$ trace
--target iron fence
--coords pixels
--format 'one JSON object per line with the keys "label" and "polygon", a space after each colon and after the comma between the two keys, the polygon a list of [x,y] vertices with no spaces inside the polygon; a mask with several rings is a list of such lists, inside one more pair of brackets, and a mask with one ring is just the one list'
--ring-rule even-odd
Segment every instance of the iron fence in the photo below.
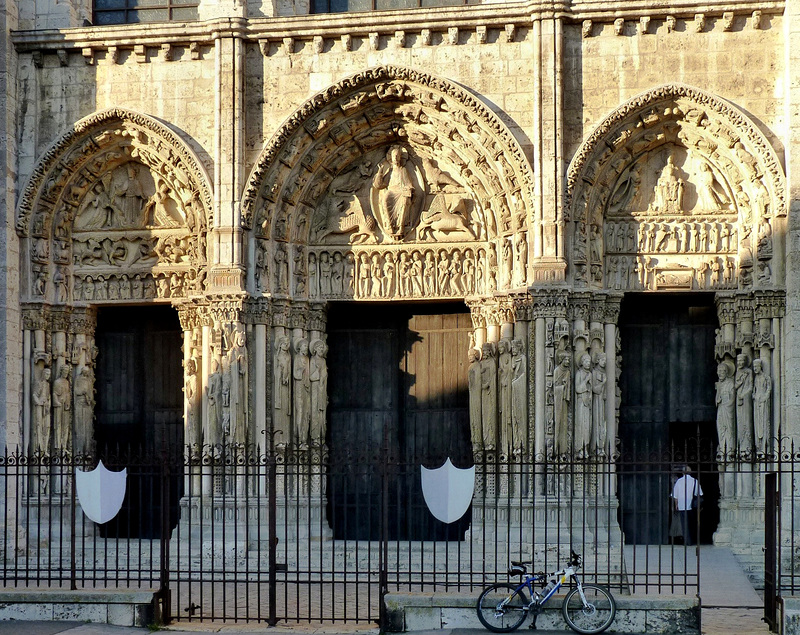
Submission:
{"label": "iron fence", "polygon": [[[693,518],[693,538],[731,546],[753,579],[766,584],[767,594],[797,594],[800,577],[800,526],[796,505],[800,456],[791,443],[766,457],[721,456],[696,447],[660,452],[645,445],[631,445],[615,457],[532,457],[479,452],[458,470],[474,468],[474,495],[462,518],[445,524],[431,514],[422,488],[421,467],[438,468],[443,457],[406,458],[390,448],[370,449],[354,448],[332,455],[323,447],[280,448],[264,453],[255,448],[219,447],[175,453],[119,452],[102,457],[109,470],[128,469],[126,497],[117,518],[99,526],[87,518],[77,500],[74,473],[94,469],[97,457],[7,453],[0,458],[0,490],[3,494],[0,578],[4,587],[91,589],[102,588],[143,588],[159,590],[167,616],[181,620],[353,622],[380,620],[384,594],[422,591],[474,595],[485,585],[506,578],[510,560],[532,561],[534,569],[555,570],[572,549],[583,555],[583,575],[620,593],[696,595],[701,581],[700,552],[676,532],[670,491],[687,464],[703,488],[702,510]],[[776,474],[775,532],[768,545],[766,474]],[[763,547],[774,548],[775,575],[773,581],[764,567]]]}

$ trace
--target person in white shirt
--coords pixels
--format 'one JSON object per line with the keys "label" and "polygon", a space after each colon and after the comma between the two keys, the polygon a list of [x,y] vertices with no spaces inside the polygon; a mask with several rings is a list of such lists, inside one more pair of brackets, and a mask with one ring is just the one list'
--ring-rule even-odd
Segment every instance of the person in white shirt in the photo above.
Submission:
{"label": "person in white shirt", "polygon": [[684,538],[684,544],[689,545],[694,545],[694,532],[697,521],[697,509],[692,509],[692,501],[695,496],[699,497],[703,495],[702,489],[699,483],[695,478],[691,476],[691,470],[689,466],[683,467],[683,474],[675,483],[672,490],[671,498],[673,499],[675,508],[680,517],[682,530]]}

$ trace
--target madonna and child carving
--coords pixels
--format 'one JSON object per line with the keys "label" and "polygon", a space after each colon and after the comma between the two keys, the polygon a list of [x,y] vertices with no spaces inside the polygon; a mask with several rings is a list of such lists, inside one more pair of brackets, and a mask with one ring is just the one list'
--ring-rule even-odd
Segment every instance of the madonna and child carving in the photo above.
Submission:
{"label": "madonna and child carving", "polygon": [[[398,249],[375,251],[369,250],[354,252],[320,250],[310,252],[308,258],[308,292],[310,298],[343,298],[374,299],[399,297],[412,298],[445,297],[462,297],[482,293],[495,288],[496,264],[492,267],[490,258],[495,244],[489,243],[487,248],[471,246],[451,246],[439,249]],[[507,275],[511,279],[510,269]]]}
{"label": "madonna and child carving", "polygon": [[436,160],[426,157],[420,158],[404,145],[395,144],[369,153],[360,159],[357,165],[348,168],[333,179],[322,197],[312,225],[312,241],[318,244],[355,244],[374,243],[464,241],[485,238],[484,224],[478,219],[479,209],[466,187],[449,172],[441,168]]}

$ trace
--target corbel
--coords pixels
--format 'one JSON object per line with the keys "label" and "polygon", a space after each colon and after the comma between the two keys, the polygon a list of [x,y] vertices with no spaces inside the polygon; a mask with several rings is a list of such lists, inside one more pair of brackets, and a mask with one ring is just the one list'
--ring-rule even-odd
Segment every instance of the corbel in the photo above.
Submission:
{"label": "corbel", "polygon": [[431,46],[432,37],[430,29],[422,29],[420,37],[421,42],[423,46]]}
{"label": "corbel", "polygon": [[706,18],[704,13],[697,13],[694,17],[694,28],[695,32],[700,33],[705,29],[706,22]]}
{"label": "corbel", "polygon": [[753,29],[756,30],[761,29],[762,13],[759,9],[752,12],[752,19],[751,24]]}
{"label": "corbel", "polygon": [[458,44],[459,36],[459,27],[449,27],[447,32],[448,34],[448,43],[452,45]]}
{"label": "corbel", "polygon": [[370,32],[368,38],[369,38],[370,46],[372,51],[378,50],[380,37],[378,32]]}
{"label": "corbel", "polygon": [[313,37],[312,46],[315,54],[321,54],[324,49],[324,37],[317,35]]}
{"label": "corbel", "polygon": [[734,14],[731,10],[723,13],[722,21],[723,31],[731,31],[733,24],[734,18]]}
{"label": "corbel", "polygon": [[119,57],[119,51],[118,47],[114,46],[110,46],[107,50],[107,55],[106,59],[109,64],[117,64]]}
{"label": "corbel", "polygon": [[81,53],[84,59],[86,65],[93,65],[95,61],[94,50],[90,47],[82,48]]}
{"label": "corbel", "polygon": [[396,48],[404,48],[406,43],[406,36],[405,31],[401,30],[397,30],[399,31],[395,31],[394,42]]}
{"label": "corbel", "polygon": [[513,24],[506,24],[504,29],[506,42],[510,43],[514,41],[516,36],[516,26]]}
{"label": "corbel", "polygon": [[190,60],[200,60],[200,45],[196,42],[192,42],[189,47],[190,55]]}
{"label": "corbel", "polygon": [[286,54],[294,54],[294,38],[290,37],[284,37],[282,41],[283,41],[283,47]]}
{"label": "corbel", "polygon": [[134,46],[134,55],[138,63],[145,63],[147,60],[147,53],[145,45],[140,44]]}
{"label": "corbel", "polygon": [[345,34],[341,36],[341,43],[344,50],[348,52],[352,50],[352,36],[349,34]]}
{"label": "corbel", "polygon": [[675,16],[671,15],[666,17],[665,22],[666,28],[668,33],[672,33],[676,28],[677,20]]}
{"label": "corbel", "polygon": [[33,50],[32,53],[32,60],[35,68],[39,68],[39,69],[43,68],[43,52],[40,50]]}
{"label": "corbel", "polygon": [[476,27],[476,35],[478,43],[482,44],[486,43],[487,39],[487,28],[484,24]]}
{"label": "corbel", "polygon": [[172,45],[168,43],[163,43],[160,48],[160,56],[163,61],[172,61],[173,55]]}
{"label": "corbel", "polygon": [[583,20],[581,33],[583,38],[585,39],[590,37],[592,33],[593,22],[589,19]]}
{"label": "corbel", "polygon": [[614,31],[615,35],[620,36],[624,35],[624,18],[617,18],[614,22]]}
{"label": "corbel", "polygon": [[59,49],[56,51],[60,66],[64,67],[68,66],[68,55],[66,49]]}
{"label": "corbel", "polygon": [[650,21],[651,20],[650,16],[641,16],[638,23],[638,29],[640,36],[648,33]]}

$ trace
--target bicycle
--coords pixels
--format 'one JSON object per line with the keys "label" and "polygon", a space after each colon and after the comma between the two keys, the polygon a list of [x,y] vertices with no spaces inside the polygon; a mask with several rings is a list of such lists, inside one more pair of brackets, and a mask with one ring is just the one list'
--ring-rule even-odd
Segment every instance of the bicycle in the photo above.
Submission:
{"label": "bicycle", "polygon": [[[562,607],[563,617],[571,629],[582,635],[591,635],[603,632],[612,624],[616,613],[616,603],[610,592],[602,586],[581,583],[576,571],[581,565],[581,557],[573,551],[566,567],[550,574],[543,572],[528,574],[526,565],[532,563],[512,561],[509,570],[509,576],[523,576],[520,585],[500,583],[489,586],[480,595],[476,606],[480,622],[490,631],[502,633],[514,631],[524,622],[529,612],[534,617],[530,629],[536,629],[536,620],[548,600],[570,579],[574,579],[576,585],[566,594]],[[542,593],[534,590],[534,584],[543,584]],[[526,587],[531,599],[525,594]]]}

